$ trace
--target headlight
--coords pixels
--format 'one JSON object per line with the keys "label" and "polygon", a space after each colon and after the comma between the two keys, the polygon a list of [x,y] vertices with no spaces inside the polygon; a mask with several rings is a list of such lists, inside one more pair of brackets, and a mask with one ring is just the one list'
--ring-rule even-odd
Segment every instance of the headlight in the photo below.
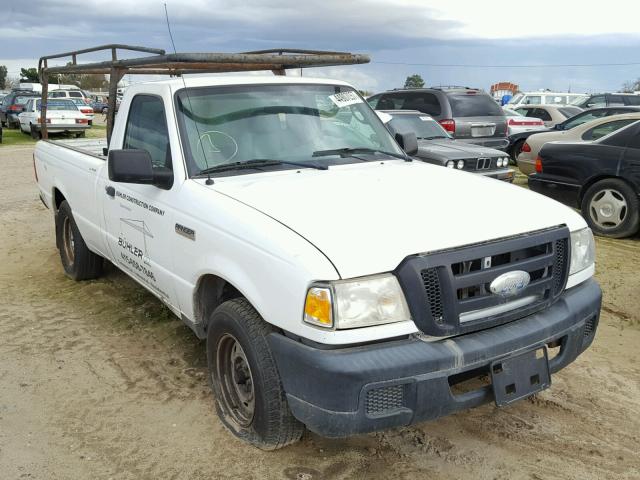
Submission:
{"label": "headlight", "polygon": [[411,316],[403,293],[395,276],[391,274],[384,274],[352,280],[332,282],[326,286],[314,286],[309,289],[305,304],[304,321],[314,325],[329,328],[345,329],[377,325],[409,320]]}
{"label": "headlight", "polygon": [[454,168],[455,166],[455,161],[451,160],[449,161],[447,161],[446,166],[448,168]]}
{"label": "headlight", "polygon": [[496,166],[497,168],[501,168],[502,166],[502,159],[500,156],[498,159],[497,157]]}
{"label": "headlight", "polygon": [[464,167],[464,160],[459,160],[456,165],[457,169],[463,169]]}
{"label": "headlight", "polygon": [[595,261],[595,244],[592,232],[589,228],[587,228],[574,232],[572,232],[570,236],[571,244],[571,250],[570,275],[577,273],[591,266]]}

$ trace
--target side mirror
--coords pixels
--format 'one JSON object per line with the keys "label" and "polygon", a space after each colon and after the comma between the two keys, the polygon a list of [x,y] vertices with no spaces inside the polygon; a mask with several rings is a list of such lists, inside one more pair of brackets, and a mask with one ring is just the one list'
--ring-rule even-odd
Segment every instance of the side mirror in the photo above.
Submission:
{"label": "side mirror", "polygon": [[162,168],[154,168],[150,154],[146,150],[130,149],[123,150],[109,150],[108,157],[108,171],[109,179],[115,182],[153,185],[163,189],[170,189],[173,183],[173,174],[170,169]]}
{"label": "side mirror", "polygon": [[417,135],[413,132],[407,132],[405,133],[396,133],[395,138],[398,143],[405,152],[409,155],[415,155],[418,151]]}

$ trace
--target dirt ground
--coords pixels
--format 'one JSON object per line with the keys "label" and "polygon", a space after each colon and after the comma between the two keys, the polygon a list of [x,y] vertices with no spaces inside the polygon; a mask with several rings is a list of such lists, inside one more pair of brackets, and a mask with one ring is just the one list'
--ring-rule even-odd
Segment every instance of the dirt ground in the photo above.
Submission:
{"label": "dirt ground", "polygon": [[489,405],[429,423],[343,440],[327,440],[308,433],[298,445],[267,454],[241,443],[224,430],[214,414],[212,397],[207,384],[204,346],[151,295],[114,268],[98,281],[75,283],[64,276],[55,246],[52,217],[37,198],[33,177],[31,147],[1,147],[0,152],[0,442],[0,479],[292,479],[296,480],[452,478],[495,479],[640,479],[640,273],[640,241],[598,239],[598,277],[606,294],[599,332],[592,347],[572,365],[553,377],[553,387],[534,398],[501,410]]}

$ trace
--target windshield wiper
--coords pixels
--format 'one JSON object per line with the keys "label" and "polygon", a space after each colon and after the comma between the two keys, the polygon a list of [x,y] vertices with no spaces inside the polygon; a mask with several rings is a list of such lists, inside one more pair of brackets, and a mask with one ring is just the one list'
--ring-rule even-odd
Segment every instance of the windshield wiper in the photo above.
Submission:
{"label": "windshield wiper", "polygon": [[418,137],[419,140],[429,140],[445,138],[451,138],[449,137],[443,136],[439,135],[441,136],[436,136],[422,137]]}
{"label": "windshield wiper", "polygon": [[313,157],[317,157],[334,155],[338,155],[341,157],[347,157],[351,156],[355,154],[378,153],[401,159],[407,161],[411,161],[410,157],[403,155],[372,148],[360,147],[354,148],[346,147],[344,148],[334,149],[315,151],[312,155]]}
{"label": "windshield wiper", "polygon": [[252,159],[252,160],[233,162],[210,167],[200,171],[198,175],[206,175],[212,173],[236,170],[257,168],[264,167],[282,165],[291,165],[304,168],[312,168],[322,170],[328,170],[327,166],[309,162],[295,162],[283,160],[265,159]]}

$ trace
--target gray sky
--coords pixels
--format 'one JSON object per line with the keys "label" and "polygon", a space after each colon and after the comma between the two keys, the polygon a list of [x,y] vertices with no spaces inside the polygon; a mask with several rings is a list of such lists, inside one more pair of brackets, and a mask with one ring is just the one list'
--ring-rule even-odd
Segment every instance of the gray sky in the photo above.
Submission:
{"label": "gray sky", "polygon": [[[331,76],[353,82],[358,88],[375,91],[402,86],[407,75],[418,73],[430,84],[455,84],[486,88],[496,81],[512,81],[525,90],[544,88],[588,92],[618,90],[624,82],[640,77],[640,34],[637,24],[640,13],[640,2],[609,0],[601,9],[585,8],[585,2],[577,0],[520,2],[458,0],[454,2],[423,0],[273,0],[267,1],[167,0],[177,51],[238,51],[280,47],[327,49],[369,53],[373,59],[370,65],[311,70],[304,75]],[[0,64],[6,65],[11,75],[16,76],[20,67],[36,66],[37,58],[42,55],[107,43],[126,43],[171,49],[165,22],[163,0],[0,0],[4,14],[0,30]],[[583,67],[522,67],[527,65],[602,64],[638,64]],[[471,68],[435,65],[475,65]]]}

